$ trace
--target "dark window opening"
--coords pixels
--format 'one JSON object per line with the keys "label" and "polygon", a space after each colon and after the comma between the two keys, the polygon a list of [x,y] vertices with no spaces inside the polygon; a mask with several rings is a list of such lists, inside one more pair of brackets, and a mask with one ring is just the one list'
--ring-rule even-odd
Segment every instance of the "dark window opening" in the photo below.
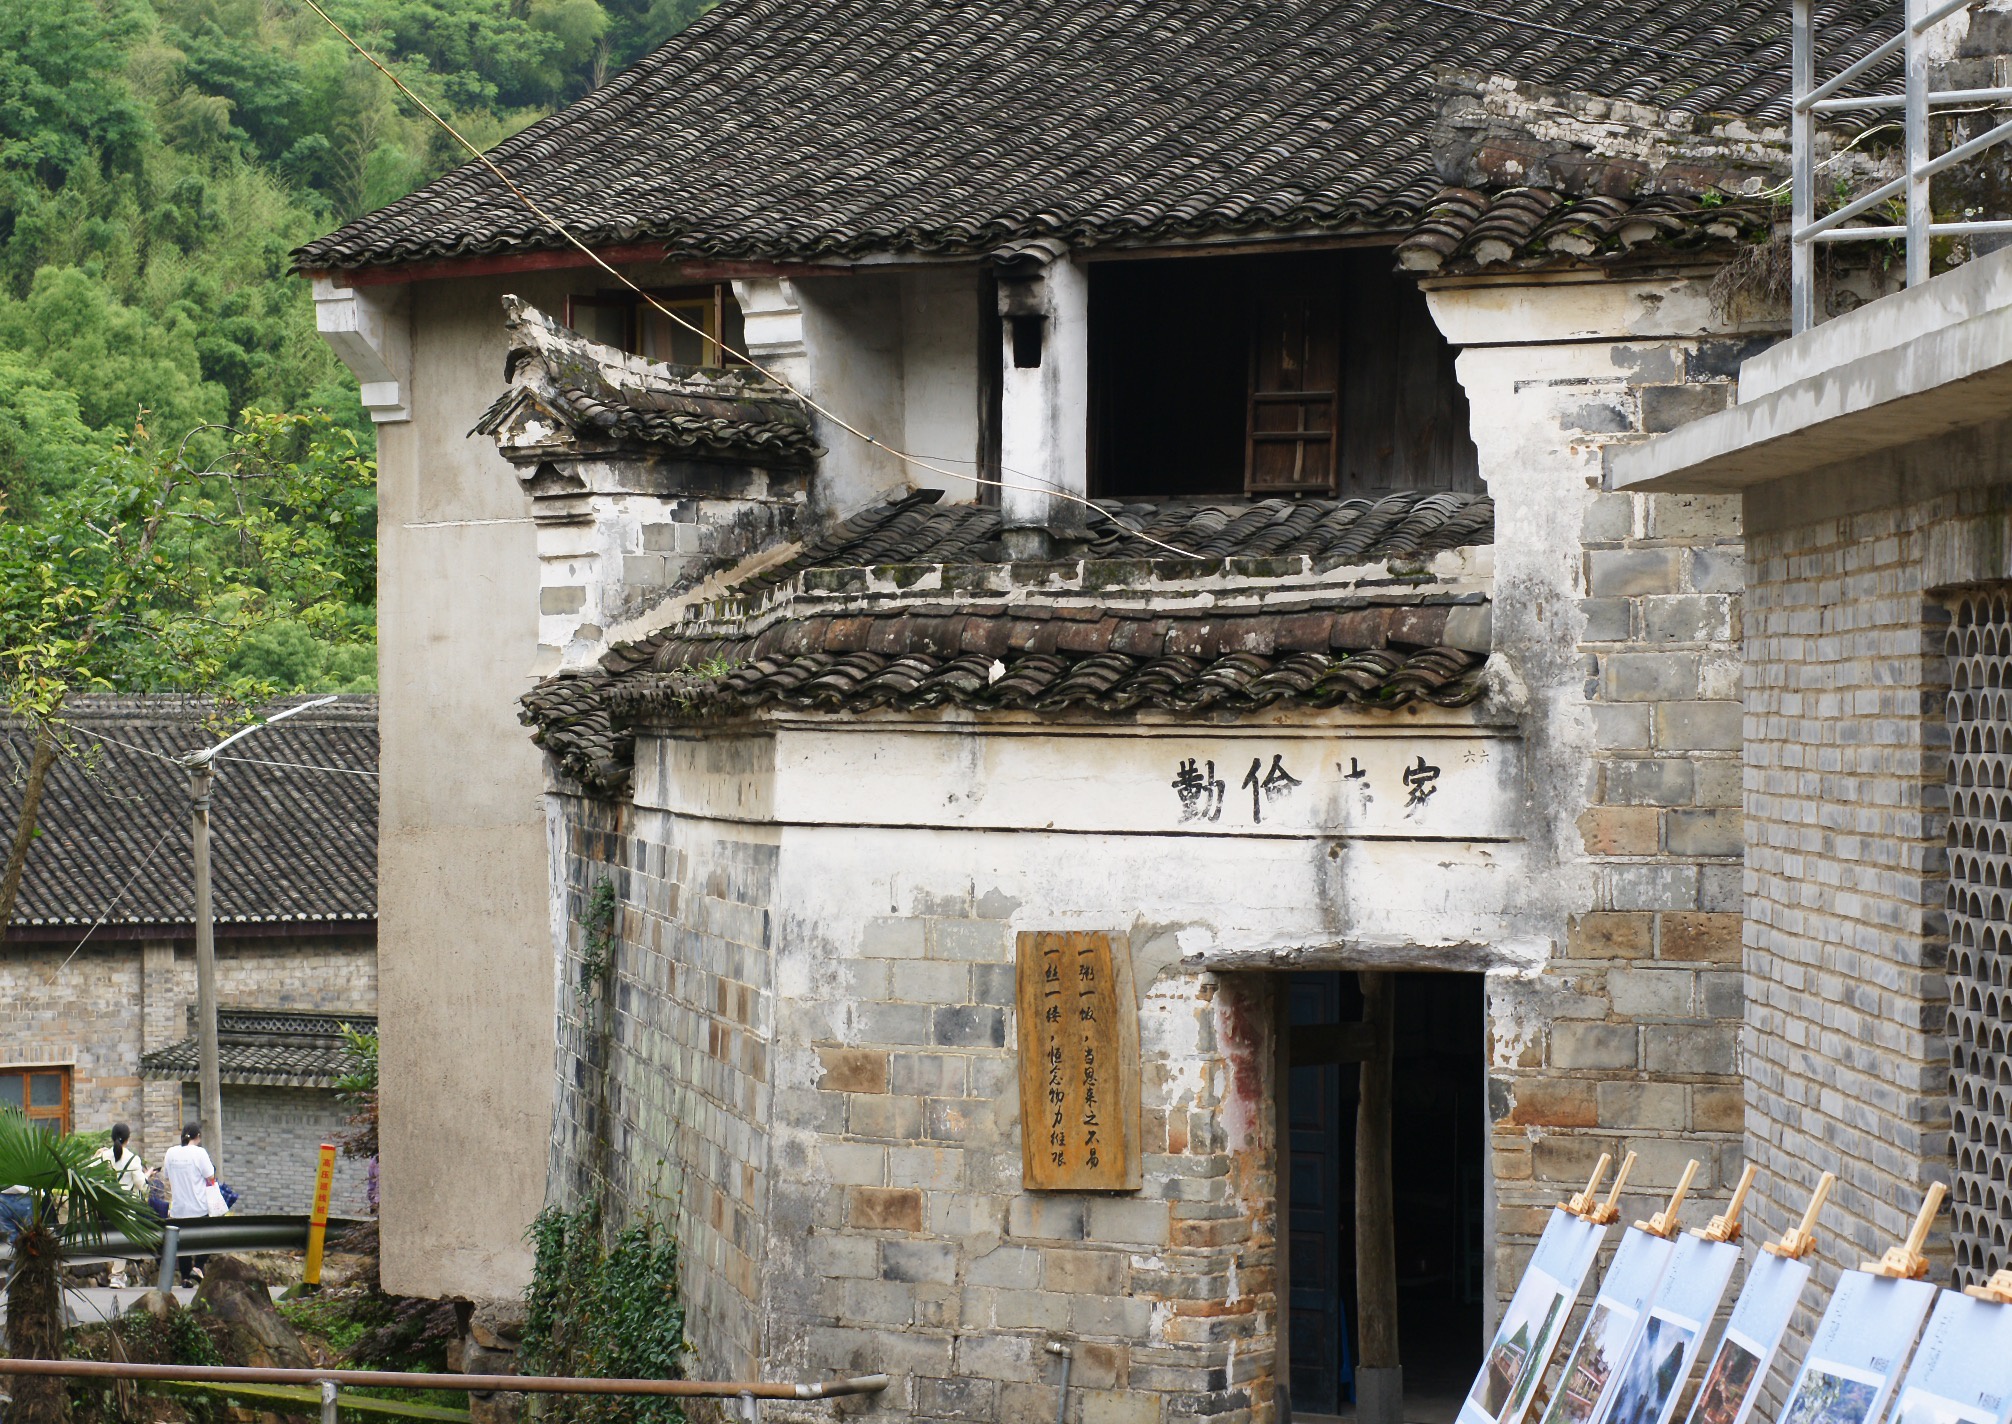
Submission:
{"label": "dark window opening", "polygon": [[[1391,1151],[1400,1348],[1408,1419],[1453,1417],[1481,1362],[1483,1348],[1484,1178],[1487,1160],[1484,998],[1479,974],[1401,973],[1395,977]],[[1280,1108],[1285,1166],[1287,1376],[1294,1413],[1332,1416],[1351,1401],[1356,1345],[1356,1120],[1360,1067],[1350,1058],[1346,1026],[1361,1023],[1363,1004],[1356,974],[1325,972],[1286,975],[1284,1021],[1291,1040]]]}
{"label": "dark window opening", "polygon": [[1001,505],[1003,388],[1003,374],[1000,358],[1003,319],[999,309],[1000,290],[997,275],[988,265],[982,272],[977,287],[978,312],[977,409],[977,503],[995,507]]}
{"label": "dark window opening", "polygon": [[1453,351],[1438,331],[1415,281],[1394,271],[1387,249],[1356,249],[1303,255],[1103,262],[1091,268],[1090,343],[1091,482],[1095,496],[1121,498],[1305,495],[1377,496],[1403,490],[1482,491],[1466,399],[1453,370]]}
{"label": "dark window opening", "polygon": [[743,363],[746,339],[743,315],[728,284],[653,290],[649,294],[655,306],[628,291],[605,291],[567,298],[566,325],[591,340],[657,361],[697,367],[718,367]]}
{"label": "dark window opening", "polygon": [[1013,361],[1016,368],[1035,369],[1041,366],[1045,321],[1045,317],[1038,315],[1016,315],[1009,318],[1012,339]]}

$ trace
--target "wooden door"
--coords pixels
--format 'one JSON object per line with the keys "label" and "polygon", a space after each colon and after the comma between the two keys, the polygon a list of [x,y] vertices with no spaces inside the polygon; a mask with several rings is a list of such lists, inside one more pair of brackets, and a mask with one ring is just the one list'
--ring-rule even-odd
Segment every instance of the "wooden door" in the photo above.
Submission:
{"label": "wooden door", "polygon": [[1340,378],[1340,328],[1338,295],[1331,279],[1297,268],[1298,275],[1261,284],[1256,301],[1246,431],[1246,492],[1253,494],[1329,494],[1335,490]]}

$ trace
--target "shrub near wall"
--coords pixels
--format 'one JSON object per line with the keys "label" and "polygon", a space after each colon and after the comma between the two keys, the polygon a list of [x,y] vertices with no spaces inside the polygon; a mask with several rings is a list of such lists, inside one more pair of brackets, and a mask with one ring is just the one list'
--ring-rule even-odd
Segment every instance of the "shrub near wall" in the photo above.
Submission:
{"label": "shrub near wall", "polygon": [[[647,1224],[629,1227],[610,1244],[604,1243],[598,1210],[590,1206],[572,1214],[550,1207],[534,1221],[530,1234],[537,1253],[533,1279],[526,1295],[526,1322],[519,1357],[521,1372],[540,1375],[657,1379],[683,1378],[685,1313],[677,1287],[678,1248],[659,1227]],[[677,1399],[613,1396],[539,1395],[538,1417],[547,1424],[683,1424],[685,1415]]]}

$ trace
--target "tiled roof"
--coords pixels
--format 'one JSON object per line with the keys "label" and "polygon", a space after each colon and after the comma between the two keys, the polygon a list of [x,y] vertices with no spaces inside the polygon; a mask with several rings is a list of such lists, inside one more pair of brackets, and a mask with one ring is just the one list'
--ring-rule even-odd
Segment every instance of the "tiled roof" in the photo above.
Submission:
{"label": "tiled roof", "polygon": [[1390,710],[1417,701],[1459,707],[1480,697],[1484,653],[1444,646],[1448,607],[1389,607],[1238,616],[1080,608],[1066,610],[976,606],[932,613],[904,611],[878,616],[815,615],[779,623],[755,638],[678,637],[659,646],[648,670],[617,680],[610,697],[617,720],[692,721],[775,706],[827,712],[952,707],[992,710],[1135,712],[1248,712],[1283,703],[1326,708],[1348,703]]}
{"label": "tiled roof", "polygon": [[1117,598],[1045,604],[1016,600],[905,598],[873,612],[783,612],[758,633],[681,626],[608,654],[601,667],[549,677],[522,698],[521,718],[566,776],[604,793],[619,793],[629,780],[635,725],[708,721],[775,708],[837,713],[946,708],[1126,716],[1143,712],[1230,716],[1280,705],[1389,711],[1417,703],[1457,708],[1480,698],[1489,636],[1485,607],[1432,595],[1372,603],[1301,587],[1279,608],[1244,612],[1205,605],[1158,611]]}
{"label": "tiled roof", "polygon": [[1397,250],[1399,265],[1411,271],[1434,272],[1524,266],[1563,260],[1608,263],[1652,253],[1659,261],[1687,252],[1767,239],[1786,210],[1765,199],[1738,199],[1715,203],[1677,194],[1627,198],[1600,195],[1570,196],[1545,188],[1521,187],[1484,192],[1459,187],[1443,190]]}
{"label": "tiled roof", "polygon": [[[59,758],[49,776],[9,938],[83,931],[104,916],[103,935],[138,926],[188,926],[193,920],[193,867],[188,774],[170,759],[218,740],[202,726],[205,704],[180,697],[76,698],[65,712],[82,755]],[[345,696],[336,703],[259,730],[218,761],[212,794],[213,912],[220,931],[237,924],[372,922],[376,912],[377,783],[376,772],[378,747],[375,697]],[[0,721],[0,826],[16,823],[33,733],[19,722]]]}
{"label": "tiled roof", "polygon": [[731,457],[794,466],[806,465],[822,452],[813,436],[809,411],[798,397],[746,367],[707,369],[650,361],[586,340],[521,298],[505,296],[504,307],[511,344],[506,366],[512,384],[484,413],[471,433],[492,435],[512,444],[549,444],[561,422],[579,439],[645,447],[697,457]]}
{"label": "tiled roof", "polygon": [[[1274,499],[1252,502],[1167,501],[1156,503],[1099,502],[1088,520],[1091,542],[1079,555],[1092,560],[1131,559],[1175,560],[1169,545],[1207,563],[1260,559],[1307,559],[1315,573],[1350,564],[1420,558],[1458,547],[1493,542],[1493,503],[1486,495],[1444,492],[1394,494],[1375,499]],[[808,540],[800,553],[749,580],[755,588],[782,583],[807,569],[929,564],[996,564],[1006,562],[998,510],[972,504],[937,505],[942,491],[922,490],[864,510]]]}
{"label": "tiled roof", "polygon": [[[1365,0],[879,0],[729,0],[581,101],[497,144],[490,157],[588,243],[660,241],[670,256],[824,258],[888,251],[986,253],[1015,240],[1048,235],[1076,245],[1242,233],[1404,229],[1441,188],[1428,145],[1434,70],[1453,65],[1696,113],[1724,110],[1780,118],[1789,80],[1788,11],[1776,0],[1696,0],[1650,7],[1613,0],[1540,0],[1514,7]],[[334,268],[563,245],[482,166],[472,163],[296,252],[303,268]],[[1899,22],[1893,0],[1829,0],[1816,10],[1821,69],[1862,52]]]}
{"label": "tiled roof", "polygon": [[[332,1087],[351,1067],[341,1030],[345,1026],[359,1033],[376,1033],[376,1015],[220,1008],[218,1012],[218,1052],[221,1079],[224,1083],[266,1086]],[[143,1077],[193,1083],[199,1071],[199,1043],[194,1035],[141,1057]]]}

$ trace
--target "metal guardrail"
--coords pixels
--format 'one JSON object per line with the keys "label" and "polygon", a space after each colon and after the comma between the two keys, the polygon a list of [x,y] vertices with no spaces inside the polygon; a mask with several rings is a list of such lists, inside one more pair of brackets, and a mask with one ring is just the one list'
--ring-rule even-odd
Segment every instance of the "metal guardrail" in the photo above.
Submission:
{"label": "metal guardrail", "polygon": [[[1805,332],[1815,323],[1814,250],[1815,243],[1904,239],[1907,285],[1928,280],[1933,237],[2012,233],[2012,220],[1933,221],[1929,187],[1933,176],[2012,137],[2012,119],[1931,158],[1929,122],[1933,109],[1954,104],[2012,105],[2012,88],[1987,88],[1930,92],[1926,32],[1980,0],[1907,0],[1904,28],[1822,83],[1814,81],[1813,0],[1792,0],[1792,93],[1791,136],[1792,189],[1791,300],[1793,332]],[[1815,123],[1817,115],[1897,108],[1903,110],[1904,173],[1819,218],[1815,214]],[[1838,91],[1896,53],[1903,53],[1904,89],[1900,94],[1836,97]],[[1904,193],[1905,223],[1848,227],[1843,224]]]}
{"label": "metal guardrail", "polygon": [[79,1360],[39,1360],[0,1358],[0,1375],[24,1375],[209,1384],[281,1385],[319,1387],[322,1424],[336,1424],[341,1387],[425,1389],[478,1393],[505,1392],[743,1399],[816,1400],[880,1392],[889,1385],[889,1376],[880,1373],[808,1383],[616,1379],[572,1377],[400,1373],[395,1371],[266,1369],[249,1367],[160,1365]]}

